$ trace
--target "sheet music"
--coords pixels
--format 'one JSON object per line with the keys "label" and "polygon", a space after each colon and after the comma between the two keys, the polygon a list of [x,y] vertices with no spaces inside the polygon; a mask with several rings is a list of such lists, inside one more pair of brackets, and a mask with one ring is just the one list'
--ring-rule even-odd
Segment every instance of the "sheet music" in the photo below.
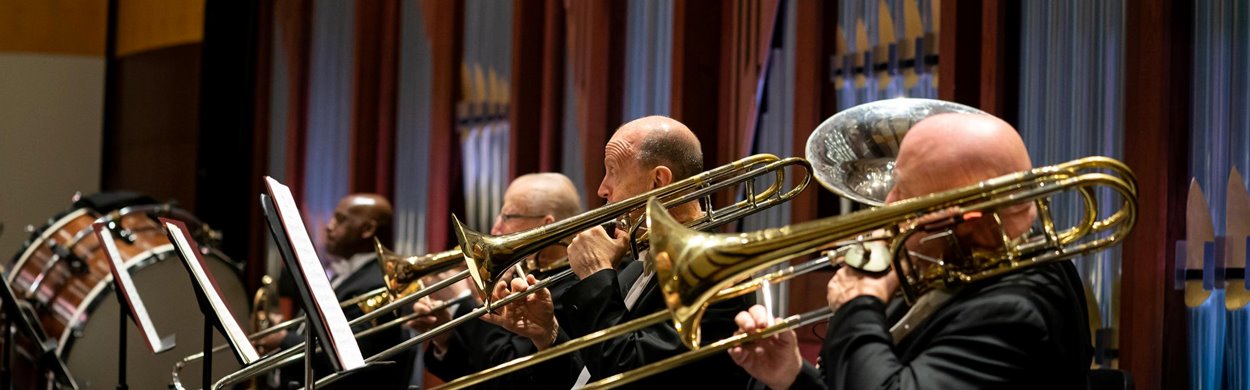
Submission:
{"label": "sheet music", "polygon": [[172,335],[168,343],[162,341],[154,326],[142,300],[127,269],[122,262],[122,258],[111,233],[105,223],[93,223],[94,231],[99,241],[103,245],[113,278],[119,288],[116,293],[121,294],[127,304],[131,316],[138,326],[149,348],[153,354],[158,354],[166,351],[174,347]]}
{"label": "sheet music", "polygon": [[350,370],[363,367],[365,363],[348,322],[327,277],[288,187],[269,177],[265,177],[275,207],[286,234],[303,280],[307,282],[315,308],[320,315],[324,327],[343,370]]}
{"label": "sheet music", "polygon": [[198,246],[187,238],[188,234],[186,227],[182,222],[169,219],[161,218],[171,240],[191,274],[199,290],[207,299],[236,355],[245,366],[259,360],[260,357],[235,319],[230,310],[221,297],[221,293],[198,251]]}

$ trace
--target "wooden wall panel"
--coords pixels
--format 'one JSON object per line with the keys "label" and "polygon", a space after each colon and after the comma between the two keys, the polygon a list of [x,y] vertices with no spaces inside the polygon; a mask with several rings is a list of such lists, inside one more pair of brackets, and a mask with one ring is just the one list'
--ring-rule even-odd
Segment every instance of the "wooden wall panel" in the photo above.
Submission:
{"label": "wooden wall panel", "polygon": [[[828,29],[836,28],[836,5],[819,0],[797,0],[795,14],[795,67],[794,128],[793,149],[798,156],[805,154],[806,141],[817,126],[833,113],[833,102],[835,94],[829,79],[828,59],[833,52],[833,39],[824,39],[833,36],[823,33]],[[815,272],[790,281],[790,313],[809,310],[826,304],[825,287],[832,272]],[[796,223],[807,221],[828,215],[820,213],[820,203],[837,204],[837,198],[814,181],[808,189],[791,202],[791,222]],[[804,357],[813,363],[822,339],[808,326],[797,331]]]}
{"label": "wooden wall panel", "polygon": [[719,157],[719,149],[715,146],[718,141],[718,130],[720,123],[719,103],[713,104],[713,98],[719,96],[721,77],[721,32],[719,27],[722,23],[724,2],[717,0],[678,0],[674,2],[673,38],[671,108],[671,116],[687,125],[703,142],[705,167],[715,166],[724,159]]}
{"label": "wooden wall panel", "polygon": [[566,2],[567,38],[570,67],[573,74],[573,89],[577,97],[576,106],[577,124],[581,135],[582,153],[585,164],[586,201],[589,208],[599,207],[605,201],[597,196],[597,188],[604,175],[603,148],[610,136],[622,123],[623,76],[625,63],[623,56],[624,42],[625,0],[607,0],[584,2],[576,1]]}
{"label": "wooden wall panel", "polygon": [[[551,25],[547,23],[548,13],[546,0],[513,0],[513,15],[511,79],[508,119],[512,133],[510,137],[510,152],[509,177],[514,178],[519,175],[543,170],[542,159],[550,159],[544,152],[545,141],[554,142],[546,133],[559,130],[543,127],[543,121],[549,101],[544,98],[548,89],[562,89],[562,83],[551,85],[547,77],[548,55],[552,52],[547,46],[563,46],[563,41],[549,41],[546,31]],[[562,100],[554,103],[562,105]]]}
{"label": "wooden wall panel", "polygon": [[398,0],[363,0],[355,3],[355,45],[353,79],[352,124],[348,188],[350,192],[366,192],[380,194],[393,200],[393,183],[395,160],[396,109],[398,89],[399,37],[400,12]]}
{"label": "wooden wall panel", "polygon": [[939,64],[939,98],[979,108],[1014,124],[1018,101],[1019,50],[1015,50],[1019,37],[1019,5],[1012,2],[973,0],[947,0],[940,3]]}
{"label": "wooden wall panel", "polygon": [[102,190],[126,190],[146,193],[158,200],[175,200],[194,213],[196,203],[200,89],[201,49],[199,44],[177,46],[142,52],[115,61],[115,87],[106,91],[106,114],[102,179]]}
{"label": "wooden wall panel", "polygon": [[463,51],[463,32],[464,6],[459,0],[422,0],[423,13],[430,43],[432,60],[431,83],[430,151],[448,151],[448,153],[430,153],[430,193],[427,218],[429,225],[428,245],[433,248],[450,248],[456,239],[450,234],[450,222],[453,209],[462,209],[463,197],[452,197],[453,193],[460,194],[459,143],[456,138],[455,108],[463,93],[460,89],[461,60]]}
{"label": "wooden wall panel", "polygon": [[204,25],[205,0],[127,0],[118,2],[117,55],[124,56],[147,50],[198,42],[203,39]]}
{"label": "wooden wall panel", "polygon": [[107,10],[107,0],[52,0],[36,1],[8,0],[0,2],[0,52],[19,52],[85,55],[99,57],[104,56],[105,46]]}
{"label": "wooden wall panel", "polygon": [[1124,91],[1125,161],[1137,175],[1139,191],[1139,216],[1133,233],[1125,240],[1123,253],[1120,349],[1120,367],[1133,375],[1139,390],[1188,388],[1188,363],[1186,345],[1186,326],[1182,293],[1172,288],[1171,278],[1175,263],[1173,247],[1185,234],[1185,203],[1188,180],[1190,96],[1192,73],[1192,7],[1183,3],[1164,0],[1127,1],[1126,10],[1125,64],[1134,64],[1125,69]]}
{"label": "wooden wall panel", "polygon": [[[286,149],[284,166],[286,170],[284,175],[286,183],[303,183],[306,157],[306,138],[308,123],[309,78],[311,51],[312,0],[276,0],[274,7],[276,18],[275,33],[280,34],[283,52],[278,54],[285,57],[288,91],[277,91],[287,94],[287,103],[285,141]],[[303,201],[303,186],[299,185],[292,193],[297,204]]]}

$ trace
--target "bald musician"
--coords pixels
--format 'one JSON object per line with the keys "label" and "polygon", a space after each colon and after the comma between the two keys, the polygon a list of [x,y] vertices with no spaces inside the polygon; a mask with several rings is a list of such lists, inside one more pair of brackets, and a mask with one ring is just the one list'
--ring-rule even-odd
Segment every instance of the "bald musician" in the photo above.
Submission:
{"label": "bald musician", "polygon": [[[827,284],[827,302],[834,313],[821,351],[819,371],[802,363],[793,330],[730,350],[731,357],[768,388],[893,389],[938,388],[954,389],[1015,388],[1044,389],[1085,389],[1092,353],[1084,292],[1075,267],[1068,261],[1042,265],[974,284],[957,291],[930,316],[913,325],[913,330],[897,342],[892,338],[885,308],[896,298],[900,280],[894,271],[877,276],[843,266]],[[1018,132],[1000,119],[987,115],[941,114],[918,122],[903,139],[895,168],[895,186],[887,196],[888,203],[959,187],[1033,167]],[[998,248],[1001,244],[1000,231],[1014,239],[1026,234],[1038,212],[1031,202],[997,210],[1002,225],[987,216],[957,225],[949,237],[921,244],[918,236],[907,242],[911,267],[930,267],[938,259],[949,262],[966,259],[969,252],[958,253],[956,249]],[[765,327],[770,315],[758,305],[736,317],[741,332],[751,332]]]}
{"label": "bald musician", "polygon": [[[562,295],[565,316],[549,316],[552,301],[535,299],[508,306],[498,318],[502,326],[531,338],[540,349],[666,309],[652,266],[646,261],[636,261],[629,255],[627,233],[619,228],[612,237],[600,226],[577,234],[568,248],[570,265],[579,280]],[[605,174],[597,194],[612,204],[698,174],[703,170],[701,146],[696,136],[681,122],[662,116],[649,116],[627,123],[618,129],[605,147]],[[661,360],[687,350],[670,322],[663,322],[581,350],[578,355],[586,367],[578,383],[596,380]],[[691,385],[706,388],[742,388],[750,378],[726,356],[722,355],[687,366],[681,370],[662,373],[628,385],[634,388],[686,388]],[[711,339],[730,336],[736,328],[732,315],[750,306],[750,298],[745,297],[712,305],[701,322],[704,338]],[[673,216],[684,224],[704,215],[697,201],[670,208]],[[513,285],[525,289],[525,283]],[[632,216],[641,216],[641,209]]]}
{"label": "bald musician", "polygon": [[[433,374],[446,381],[489,368],[516,358],[533,354],[537,348],[529,338],[515,334],[488,322],[475,320],[467,322],[433,338],[425,356],[426,367]],[[504,201],[491,231],[491,235],[503,235],[540,227],[582,212],[581,197],[569,178],[559,173],[539,173],[523,175],[515,179],[505,192]],[[424,298],[413,305],[414,313],[422,315],[406,324],[420,333],[450,321],[452,317],[465,315],[481,303],[458,305],[452,310],[432,310],[449,299],[470,294],[470,284],[465,280],[439,292],[433,300]],[[525,370],[479,386],[477,388],[535,388],[541,385],[569,388],[581,368],[580,364],[574,363],[557,376],[567,380],[564,384],[550,377],[542,378],[542,370]],[[531,278],[542,279],[557,273],[562,265],[568,263],[564,245],[556,244],[540,251],[525,262],[525,268],[533,270]],[[555,299],[554,316],[561,317],[564,311],[559,302],[562,295],[576,280],[566,279],[551,286],[548,299]]]}
{"label": "bald musician", "polygon": [[[325,227],[325,250],[332,258],[327,265],[332,286],[339,301],[345,301],[385,286],[374,248],[375,237],[389,246],[392,234],[392,206],[384,197],[374,194],[352,194],[342,198],[336,206],[333,217]],[[395,363],[364,375],[353,375],[331,385],[336,388],[362,388],[405,389],[413,355],[409,353],[396,356]],[[404,340],[402,329],[394,328],[358,340],[361,351],[366,358]],[[290,333],[285,330],[255,341],[256,346],[266,353],[278,348],[286,349],[304,341],[303,327]],[[298,387],[303,378],[303,367],[295,365],[282,370],[280,384]],[[314,370],[319,377],[332,373],[330,363],[322,354]],[[355,305],[342,308],[348,320],[361,316],[363,312]],[[369,326],[363,325],[353,330],[358,332]],[[384,322],[394,317],[382,317],[378,322]]]}

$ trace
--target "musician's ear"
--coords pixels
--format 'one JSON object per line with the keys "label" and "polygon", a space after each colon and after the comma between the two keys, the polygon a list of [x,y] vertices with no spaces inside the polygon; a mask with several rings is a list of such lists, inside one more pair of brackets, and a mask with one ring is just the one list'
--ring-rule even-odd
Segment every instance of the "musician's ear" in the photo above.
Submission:
{"label": "musician's ear", "polygon": [[376,221],[369,220],[365,222],[362,226],[360,236],[363,239],[367,239],[372,238],[376,236],[377,230],[378,225]]}
{"label": "musician's ear", "polygon": [[652,188],[658,188],[663,187],[671,183],[673,179],[672,171],[666,166],[662,165],[658,165],[652,169]]}

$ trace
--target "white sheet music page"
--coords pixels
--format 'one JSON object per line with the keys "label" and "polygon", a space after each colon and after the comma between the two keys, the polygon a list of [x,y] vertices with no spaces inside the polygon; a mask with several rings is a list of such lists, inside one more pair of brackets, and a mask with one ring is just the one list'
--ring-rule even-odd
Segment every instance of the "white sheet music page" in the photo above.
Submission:
{"label": "white sheet music page", "polygon": [[182,222],[161,218],[164,225],[172,239],[174,245],[190,271],[195,282],[199,285],[226,334],[228,340],[241,359],[244,365],[248,365],[260,359],[259,355],[249,341],[247,335],[238,324],[229,308],[223,300],[213,277],[208,271],[196,245],[186,237],[190,234]]}
{"label": "white sheet music page", "polygon": [[144,304],[127,269],[123,263],[121,254],[117,248],[111,232],[104,223],[97,222],[92,225],[97,238],[103,245],[110,269],[114,279],[120,287],[117,293],[121,294],[128,306],[132,317],[138,325],[140,330],[152,353],[157,354],[173,348],[173,342],[167,345],[163,343],[153,324]]}
{"label": "white sheet music page", "polygon": [[307,281],[315,306],[320,314],[326,330],[330,337],[343,370],[350,370],[363,367],[365,363],[348,322],[327,277],[288,187],[269,177],[265,178],[279,217],[286,232],[303,279]]}

